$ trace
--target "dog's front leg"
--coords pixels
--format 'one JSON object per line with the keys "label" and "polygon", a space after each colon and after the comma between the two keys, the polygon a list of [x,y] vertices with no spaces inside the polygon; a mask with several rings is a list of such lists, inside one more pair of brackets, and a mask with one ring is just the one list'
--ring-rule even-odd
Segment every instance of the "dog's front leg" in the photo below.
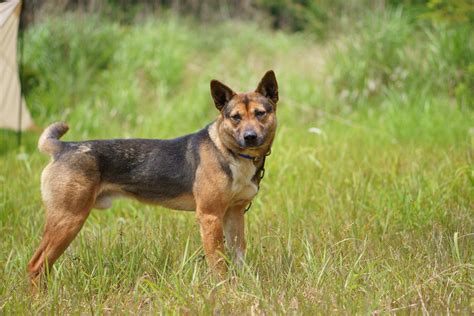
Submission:
{"label": "dog's front leg", "polygon": [[221,277],[225,276],[227,270],[225,261],[223,256],[224,252],[223,222],[221,214],[210,213],[208,210],[197,208],[197,218],[200,226],[200,230],[204,249],[207,261],[210,267]]}
{"label": "dog's front leg", "polygon": [[226,213],[224,217],[224,227],[226,242],[236,265],[241,268],[244,264],[246,245],[244,231],[244,218],[245,206],[237,206],[229,209]]}

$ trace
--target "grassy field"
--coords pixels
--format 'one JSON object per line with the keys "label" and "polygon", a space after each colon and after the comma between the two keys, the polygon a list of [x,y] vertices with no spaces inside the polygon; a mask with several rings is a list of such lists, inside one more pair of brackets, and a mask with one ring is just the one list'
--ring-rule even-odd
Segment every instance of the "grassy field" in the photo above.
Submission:
{"label": "grassy field", "polygon": [[0,313],[116,313],[169,312],[183,314],[361,313],[428,312],[468,314],[474,310],[473,291],[474,259],[473,164],[474,124],[472,90],[474,84],[474,47],[472,29],[428,26],[412,20],[400,11],[367,16],[348,31],[321,42],[306,34],[288,34],[243,21],[204,26],[184,19],[157,18],[130,25],[120,25],[97,18],[72,15],[45,21],[29,29],[25,39],[25,68],[28,106],[40,127],[61,119],[71,124],[66,140],[129,137],[170,138],[197,130],[218,116],[209,93],[209,80],[216,78],[241,91],[254,89],[266,69],[275,69],[280,87],[279,128],[261,189],[246,219],[248,251],[244,270],[232,269],[232,282],[215,282],[203,260],[198,227],[193,214],[166,210],[129,201],[117,201],[111,211],[94,211],[77,238],[57,263],[48,280],[48,291],[33,299],[28,295],[26,265],[41,237],[44,211],[39,192],[39,174],[49,159],[35,150],[38,134],[27,132],[18,150],[14,132],[0,131]]}

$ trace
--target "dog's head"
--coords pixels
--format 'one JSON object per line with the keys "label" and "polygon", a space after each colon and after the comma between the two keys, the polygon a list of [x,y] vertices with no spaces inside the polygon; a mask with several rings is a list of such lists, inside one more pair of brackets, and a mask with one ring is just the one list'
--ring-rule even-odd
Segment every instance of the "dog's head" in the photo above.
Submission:
{"label": "dog's head", "polygon": [[254,92],[246,93],[236,93],[231,89],[217,80],[211,80],[211,93],[215,104],[220,113],[218,121],[219,136],[224,144],[226,146],[232,150],[241,153],[257,156],[263,156],[270,148],[274,137],[277,124],[276,115],[276,105],[278,101],[278,86],[274,72],[270,70],[263,77]]}

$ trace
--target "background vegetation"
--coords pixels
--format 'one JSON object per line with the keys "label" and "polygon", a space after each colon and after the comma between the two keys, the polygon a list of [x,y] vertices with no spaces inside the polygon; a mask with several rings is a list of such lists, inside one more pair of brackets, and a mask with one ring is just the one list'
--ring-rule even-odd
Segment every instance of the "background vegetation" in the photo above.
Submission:
{"label": "background vegetation", "polygon": [[24,81],[27,103],[38,125],[43,126],[60,119],[71,124],[66,140],[120,137],[170,138],[197,130],[217,116],[209,94],[209,81],[216,77],[237,90],[253,90],[266,69],[275,69],[280,84],[279,129],[260,193],[247,216],[248,266],[242,271],[233,270],[233,282],[217,283],[211,279],[203,260],[198,230],[193,214],[176,212],[120,200],[111,211],[94,211],[78,237],[49,275],[49,290],[36,299],[29,298],[25,267],[42,234],[43,214],[39,191],[39,175],[48,158],[35,150],[38,134],[25,134],[22,147],[17,149],[14,132],[0,131],[0,310],[4,313],[124,312],[235,313],[382,313],[398,311],[472,313],[473,266],[473,143],[474,42],[472,5],[467,1],[317,1],[264,1],[242,2],[144,1],[132,6],[129,1],[87,2],[62,1],[64,7],[37,4],[24,38]]}

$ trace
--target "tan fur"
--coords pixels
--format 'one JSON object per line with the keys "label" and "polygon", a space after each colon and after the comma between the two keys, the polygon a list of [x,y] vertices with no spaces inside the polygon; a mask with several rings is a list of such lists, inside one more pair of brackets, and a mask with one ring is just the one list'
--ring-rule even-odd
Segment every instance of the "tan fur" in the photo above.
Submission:
{"label": "tan fur", "polygon": [[[229,190],[230,184],[228,178],[221,169],[218,161],[208,146],[202,146],[200,152],[202,163],[197,167],[195,183],[193,191],[196,203],[196,215],[200,228],[203,245],[206,257],[211,267],[215,268],[219,274],[225,273],[225,265],[221,255],[224,251],[223,220],[230,198]],[[210,173],[214,176],[209,177]]]}
{"label": "tan fur", "polygon": [[224,231],[227,244],[233,258],[237,265],[241,267],[244,263],[246,246],[244,231],[244,210],[247,203],[243,204],[237,204],[226,211],[224,218]]}
{"label": "tan fur", "polygon": [[[263,156],[268,152],[272,145],[277,125],[277,121],[275,112],[267,114],[261,121],[256,119],[253,114],[255,110],[264,110],[264,108],[259,102],[250,101],[248,105],[245,104],[244,99],[250,99],[256,96],[256,93],[247,93],[245,94],[236,95],[233,99],[235,103],[231,112],[231,115],[239,113],[242,117],[242,122],[237,125],[222,115],[217,119],[218,130],[218,134],[225,146],[236,152],[239,152],[253,156]],[[235,142],[235,140],[242,131],[249,126],[254,128],[258,134],[266,133],[265,143],[257,148],[242,149]]]}
{"label": "tan fur", "polygon": [[[81,169],[72,169],[65,165],[50,163],[44,170],[42,174],[41,181],[42,196],[46,210],[46,218],[45,227],[42,240],[38,248],[28,264],[28,271],[35,290],[38,286],[41,272],[51,267],[57,259],[65,250],[78,233],[88,216],[92,207],[99,182],[99,178],[92,176],[86,172],[76,171]],[[78,159],[76,163],[87,170],[98,168],[92,162],[85,159]]]}
{"label": "tan fur", "polygon": [[[206,149],[201,152],[203,164],[199,166],[195,184],[196,215],[200,224],[205,253],[209,264],[222,274],[226,268],[222,258],[224,233],[233,257],[237,260],[237,265],[242,265],[245,253],[244,218],[245,208],[258,191],[257,184],[252,181],[256,171],[256,164],[251,160],[243,159],[230,154],[229,151],[236,152],[262,158],[268,153],[273,142],[277,124],[275,112],[278,95],[276,83],[271,88],[275,89],[272,95],[273,111],[269,112],[262,118],[256,118],[256,111],[265,111],[265,107],[261,103],[254,101],[262,95],[266,95],[265,89],[268,82],[275,78],[273,72],[268,72],[262,80],[256,92],[241,94],[236,94],[228,87],[218,82],[211,82],[211,88],[216,90],[213,96],[217,107],[221,110],[221,114],[217,120],[209,129],[209,135],[214,144],[227,159],[232,173],[232,181],[222,173],[214,156],[206,157]],[[255,148],[241,148],[236,140],[249,127],[265,140],[263,144]],[[231,98],[232,107],[229,117],[237,113],[242,118],[238,123],[224,116],[222,102],[223,97]],[[207,177],[210,173],[213,177]]]}
{"label": "tan fur", "polygon": [[[244,259],[245,247],[244,224],[244,210],[247,205],[257,193],[258,188],[252,181],[256,168],[252,160],[245,160],[233,157],[229,154],[218,131],[220,130],[219,125],[221,121],[218,121],[209,127],[209,135],[216,146],[230,161],[230,166],[232,173],[232,181],[223,173],[216,158],[206,148],[202,149],[201,154],[203,163],[198,168],[194,192],[197,206],[196,215],[201,228],[201,234],[207,259],[210,265],[214,267],[222,275],[226,270],[222,255],[224,251],[224,232],[232,255],[237,261],[237,265],[242,265]],[[209,178],[209,174],[214,175]]]}

